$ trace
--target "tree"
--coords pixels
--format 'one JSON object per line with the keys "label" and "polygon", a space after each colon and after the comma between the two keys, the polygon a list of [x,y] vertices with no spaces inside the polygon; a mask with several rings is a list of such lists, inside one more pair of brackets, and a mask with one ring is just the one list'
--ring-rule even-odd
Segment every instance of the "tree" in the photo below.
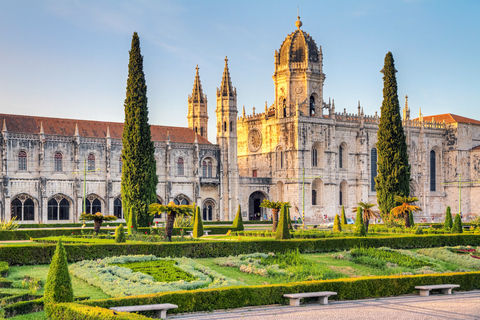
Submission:
{"label": "tree", "polygon": [[391,210],[391,214],[396,217],[401,217],[404,219],[405,223],[405,227],[408,228],[410,227],[410,223],[409,214],[411,212],[417,212],[422,210],[417,205],[412,205],[412,203],[418,201],[418,198],[416,197],[399,196],[395,196],[394,201],[398,203],[400,203],[400,205],[395,207]]}
{"label": "tree", "polygon": [[94,222],[94,232],[98,235],[101,226],[104,221],[110,221],[117,220],[117,217],[112,215],[108,215],[104,216],[101,212],[97,212],[96,214],[92,214],[82,213],[80,216],[80,220],[84,220],[89,221],[93,220]]}
{"label": "tree", "polygon": [[287,218],[289,206],[285,203],[281,206],[281,210],[279,222],[279,226],[276,231],[275,238],[276,239],[289,239],[291,238],[289,230],[288,221],[288,216]]}
{"label": "tree", "polygon": [[156,188],[158,181],[156,173],[156,164],[154,156],[154,145],[151,139],[150,125],[148,123],[148,114],[145,76],[143,70],[143,57],[140,52],[140,42],[136,31],[132,39],[128,69],[128,76],[126,92],[126,98],[124,103],[125,113],[125,119],[123,131],[122,168],[121,189],[123,210],[129,233],[138,226],[146,227],[153,222],[153,216],[148,215],[149,205],[156,202]]}
{"label": "tree", "polygon": [[333,232],[340,232],[342,231],[342,227],[340,221],[339,215],[337,214],[336,214],[334,219]]}
{"label": "tree", "polygon": [[453,224],[452,231],[452,233],[463,233],[463,228],[461,219],[461,215],[460,214],[456,214],[455,217]]}
{"label": "tree", "polygon": [[241,206],[239,203],[238,208],[238,210],[235,218],[233,222],[232,228],[236,230],[237,231],[242,231],[244,230],[243,219],[242,221],[241,210]]}
{"label": "tree", "polygon": [[155,203],[150,204],[149,209],[149,214],[153,216],[153,215],[158,214],[165,212],[167,213],[166,233],[169,241],[172,241],[173,225],[174,225],[175,217],[178,215],[192,215],[193,211],[193,206],[189,205],[177,205],[173,202],[171,202],[167,205],[163,205]]}
{"label": "tree", "polygon": [[376,204],[365,202],[358,202],[357,207],[352,208],[352,212],[356,212],[359,207],[362,211],[362,214],[363,222],[365,226],[365,232],[368,233],[369,221],[371,219],[375,219],[379,218],[379,216],[377,212],[372,209],[375,205]]}
{"label": "tree", "polygon": [[115,231],[115,242],[118,243],[124,243],[126,242],[126,238],[124,230],[123,224],[119,224]]}
{"label": "tree", "polygon": [[447,230],[451,230],[453,226],[453,222],[451,213],[451,209],[450,206],[447,206],[446,211],[445,217],[444,228]]}
{"label": "tree", "polygon": [[262,203],[261,202],[260,207],[273,209],[272,210],[272,216],[273,224],[272,231],[276,233],[278,222],[278,213],[282,206],[285,205],[289,207],[291,207],[290,206],[289,202],[271,201],[264,199]]}
{"label": "tree", "polygon": [[363,211],[361,207],[359,205],[357,208],[357,212],[355,224],[355,235],[358,236],[366,236],[366,231],[363,219]]}
{"label": "tree", "polygon": [[341,216],[341,223],[342,225],[346,225],[347,224],[347,220],[346,218],[344,205],[342,205]]}
{"label": "tree", "polygon": [[44,302],[46,314],[49,319],[52,314],[54,304],[65,302],[73,302],[73,292],[70,275],[68,269],[66,253],[60,238],[59,240],[50,265],[45,287]]}
{"label": "tree", "polygon": [[415,224],[414,219],[413,212],[409,212],[409,219],[410,227],[414,227]]}
{"label": "tree", "polygon": [[193,237],[196,238],[200,238],[203,234],[203,223],[201,215],[200,207],[196,207],[196,212],[194,222],[193,233]]}
{"label": "tree", "polygon": [[384,84],[383,93],[383,100],[381,108],[381,114],[376,146],[378,155],[377,166],[377,175],[375,179],[375,185],[378,204],[382,217],[384,221],[389,221],[388,216],[392,208],[396,206],[395,197],[396,195],[408,197],[410,193],[410,166],[408,162],[407,145],[404,131],[400,114],[400,107],[398,99],[397,90],[396,72],[392,53],[388,52],[385,57],[385,63],[382,71]]}

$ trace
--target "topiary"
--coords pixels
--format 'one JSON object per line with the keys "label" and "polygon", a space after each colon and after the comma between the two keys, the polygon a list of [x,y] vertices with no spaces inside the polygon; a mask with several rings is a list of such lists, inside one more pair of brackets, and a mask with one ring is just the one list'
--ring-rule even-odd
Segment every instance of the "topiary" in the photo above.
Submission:
{"label": "topiary", "polygon": [[340,215],[336,214],[334,220],[333,231],[336,232],[341,232],[342,230],[342,229],[339,216]]}
{"label": "topiary", "polygon": [[283,204],[281,208],[280,215],[279,224],[278,222],[278,227],[275,234],[275,239],[289,239],[291,238],[288,226],[288,216],[287,218],[288,209],[287,205]]}
{"label": "topiary", "polygon": [[238,207],[238,210],[235,218],[233,222],[233,226],[232,226],[235,230],[239,231],[243,231],[244,229],[244,227],[242,218],[241,213],[241,205],[239,203]]}
{"label": "topiary", "polygon": [[346,218],[344,205],[342,205],[341,216],[341,223],[342,225],[346,225],[347,223]]}
{"label": "topiary", "polygon": [[126,238],[124,229],[123,224],[121,224],[116,228],[115,233],[115,242],[118,243],[124,243],[126,242]]}
{"label": "topiary", "polygon": [[49,319],[53,311],[53,305],[64,302],[73,302],[73,292],[70,275],[68,269],[67,259],[65,250],[61,241],[61,239],[59,239],[49,270],[45,287],[44,301],[46,314]]}
{"label": "topiary", "polygon": [[365,226],[363,220],[363,211],[361,207],[359,205],[357,208],[357,212],[355,224],[355,235],[358,236],[366,236],[366,231]]}
{"label": "topiary", "polygon": [[450,206],[447,206],[446,211],[444,224],[444,228],[448,230],[451,230],[453,226],[453,221],[451,213],[451,210]]}
{"label": "topiary", "polygon": [[196,207],[196,212],[194,216],[195,218],[195,220],[193,228],[193,237],[196,238],[200,238],[203,234],[203,223],[200,211],[200,207]]}
{"label": "topiary", "polygon": [[453,224],[452,231],[452,233],[463,233],[463,230],[461,218],[460,214],[457,214],[455,217]]}

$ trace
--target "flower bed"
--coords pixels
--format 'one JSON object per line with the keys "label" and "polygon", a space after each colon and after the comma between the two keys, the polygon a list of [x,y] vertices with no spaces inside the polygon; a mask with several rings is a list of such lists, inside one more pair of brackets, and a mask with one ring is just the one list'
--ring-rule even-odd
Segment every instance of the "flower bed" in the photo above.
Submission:
{"label": "flower bed", "polygon": [[476,258],[469,254],[465,254],[465,251],[461,254],[455,253],[460,249],[464,249],[461,247],[445,247],[441,248],[434,248],[422,249],[418,251],[418,253],[432,257],[441,260],[453,263],[469,269],[480,270],[480,262],[478,256],[475,256]]}

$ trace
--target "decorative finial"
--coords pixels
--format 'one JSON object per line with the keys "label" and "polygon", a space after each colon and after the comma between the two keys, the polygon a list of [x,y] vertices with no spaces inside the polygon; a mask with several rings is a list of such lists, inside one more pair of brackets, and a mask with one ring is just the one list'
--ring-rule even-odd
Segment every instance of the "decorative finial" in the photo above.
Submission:
{"label": "decorative finial", "polygon": [[198,73],[199,68],[197,63],[196,68],[196,72]]}
{"label": "decorative finial", "polygon": [[40,134],[44,134],[43,123],[44,122],[41,122],[40,129]]}
{"label": "decorative finial", "polygon": [[167,130],[167,141],[169,142],[170,141],[170,137],[169,130]]}
{"label": "decorative finial", "polygon": [[243,106],[243,118],[245,118],[246,117],[245,106],[244,104]]}
{"label": "decorative finial", "polygon": [[75,135],[74,133],[75,136],[79,136],[78,123],[76,123],[75,130]]}
{"label": "decorative finial", "polygon": [[405,95],[405,106],[408,110],[408,95]]}
{"label": "decorative finial", "polygon": [[265,114],[267,114],[268,110],[267,100],[266,102],[265,100]]}
{"label": "decorative finial", "polygon": [[110,138],[110,133],[109,126],[107,126],[106,138]]}
{"label": "decorative finial", "polygon": [[3,130],[1,131],[6,132],[7,131],[6,120],[4,117],[3,126]]}
{"label": "decorative finial", "polygon": [[253,107],[253,116],[255,116],[255,107]]}
{"label": "decorative finial", "polygon": [[295,24],[298,29],[300,30],[301,26],[302,26],[302,22],[300,20],[300,16],[297,16],[297,20]]}
{"label": "decorative finial", "polygon": [[226,55],[225,57],[225,63],[229,62],[228,61],[228,59]]}

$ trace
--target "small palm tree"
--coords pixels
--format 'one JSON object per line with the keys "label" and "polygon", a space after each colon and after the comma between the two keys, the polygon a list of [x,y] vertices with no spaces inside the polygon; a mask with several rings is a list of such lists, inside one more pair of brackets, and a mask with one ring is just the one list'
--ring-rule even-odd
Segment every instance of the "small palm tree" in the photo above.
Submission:
{"label": "small palm tree", "polygon": [[89,221],[93,220],[94,222],[94,231],[97,235],[98,234],[101,226],[104,221],[110,221],[117,220],[117,217],[112,215],[105,215],[105,216],[100,212],[95,213],[97,214],[92,214],[82,213],[80,216],[80,220]]}
{"label": "small palm tree", "polygon": [[262,203],[261,202],[260,207],[273,209],[272,210],[272,215],[273,225],[272,232],[276,232],[278,221],[278,213],[283,204],[287,207],[285,208],[289,208],[291,207],[289,203],[290,202],[271,201],[264,199]]}
{"label": "small palm tree", "polygon": [[362,212],[363,219],[365,226],[366,232],[368,233],[369,220],[372,219],[376,219],[380,217],[378,212],[372,209],[376,205],[372,203],[366,202],[358,202],[356,207],[352,208],[352,212],[357,212],[357,208],[359,207],[362,209],[363,213]]}
{"label": "small palm tree", "polygon": [[163,205],[156,203],[151,204],[149,207],[149,215],[159,214],[165,212],[167,213],[166,233],[169,241],[172,241],[172,236],[174,223],[176,215],[186,215],[190,216],[193,215],[193,205],[177,205],[173,202],[171,202],[167,205]]}
{"label": "small palm tree", "polygon": [[393,208],[390,213],[394,216],[397,217],[402,216],[405,221],[405,227],[408,228],[410,227],[409,214],[411,212],[416,212],[421,211],[421,208],[415,205],[412,205],[412,203],[417,201],[420,200],[416,197],[399,196],[395,196],[394,200],[398,203],[402,204],[398,206]]}

